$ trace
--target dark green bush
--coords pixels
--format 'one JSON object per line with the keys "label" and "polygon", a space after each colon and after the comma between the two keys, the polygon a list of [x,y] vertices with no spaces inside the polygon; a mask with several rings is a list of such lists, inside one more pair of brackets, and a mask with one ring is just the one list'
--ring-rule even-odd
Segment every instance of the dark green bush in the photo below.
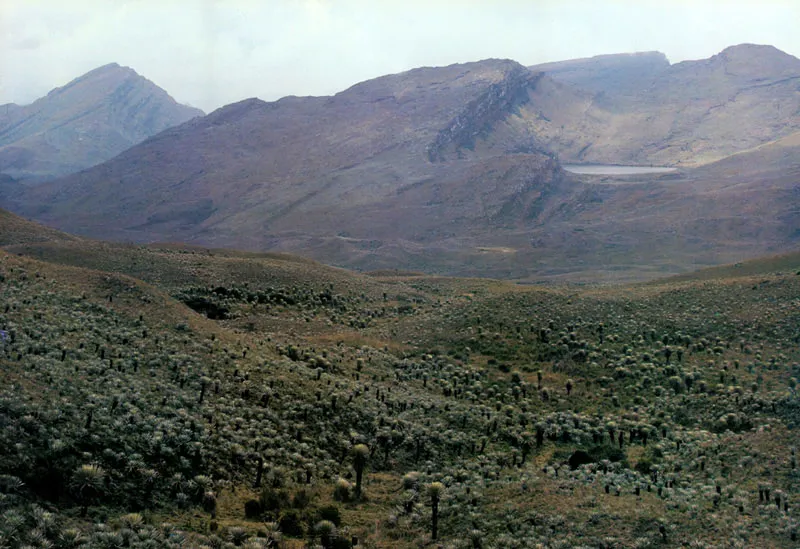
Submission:
{"label": "dark green bush", "polygon": [[334,505],[328,505],[317,509],[315,522],[323,520],[327,520],[331,522],[338,527],[341,525],[341,516],[340,511],[338,507]]}
{"label": "dark green bush", "polygon": [[245,512],[245,517],[249,519],[258,519],[262,515],[263,509],[260,501],[255,499],[250,499],[245,502],[244,510]]}
{"label": "dark green bush", "polygon": [[260,496],[260,503],[263,511],[279,511],[284,508],[289,507],[290,502],[289,497],[286,491],[275,489],[269,486],[262,488]]}
{"label": "dark green bush", "polygon": [[302,518],[298,512],[294,510],[289,510],[281,515],[279,522],[280,531],[288,536],[297,537],[302,537],[305,532]]}

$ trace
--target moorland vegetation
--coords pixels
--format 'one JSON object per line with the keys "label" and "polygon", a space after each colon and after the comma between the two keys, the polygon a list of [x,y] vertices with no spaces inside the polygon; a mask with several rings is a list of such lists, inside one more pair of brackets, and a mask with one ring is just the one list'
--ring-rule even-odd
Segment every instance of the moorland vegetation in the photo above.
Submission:
{"label": "moorland vegetation", "polygon": [[797,547],[797,430],[800,414],[796,380],[800,375],[800,255],[789,255],[646,284],[613,287],[525,286],[491,280],[443,278],[407,273],[355,274],[297,258],[174,246],[150,247],[67,240],[40,242],[27,238],[0,251],[0,373],[0,548],[233,547],[401,547],[495,548]]}

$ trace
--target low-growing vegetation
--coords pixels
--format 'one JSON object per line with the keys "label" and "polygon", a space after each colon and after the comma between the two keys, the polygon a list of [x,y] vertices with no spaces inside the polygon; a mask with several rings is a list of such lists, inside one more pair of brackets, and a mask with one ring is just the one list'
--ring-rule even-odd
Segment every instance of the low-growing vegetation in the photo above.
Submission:
{"label": "low-growing vegetation", "polygon": [[[800,373],[800,278],[793,269],[677,279],[620,288],[525,287],[501,282],[396,275],[364,277],[289,258],[234,256],[223,252],[71,243],[36,246],[36,258],[0,253],[0,548],[222,547],[395,547],[502,548],[797,547],[799,378]],[[150,256],[154,267],[146,277],[140,263]]]}

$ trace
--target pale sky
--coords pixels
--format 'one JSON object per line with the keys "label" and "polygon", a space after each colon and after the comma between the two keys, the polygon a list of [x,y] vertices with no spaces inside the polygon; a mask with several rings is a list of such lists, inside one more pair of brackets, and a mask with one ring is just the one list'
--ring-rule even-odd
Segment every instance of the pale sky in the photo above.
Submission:
{"label": "pale sky", "polygon": [[0,103],[28,103],[96,67],[112,62],[130,67],[168,91],[177,100],[209,111],[252,96],[271,101],[287,95],[330,95],[366,79],[423,66],[433,66],[491,58],[511,58],[526,65],[601,54],[657,50],[666,54],[671,62],[708,57],[731,45],[746,43],[771,44],[792,55],[800,56],[800,0],[426,0],[0,0]]}

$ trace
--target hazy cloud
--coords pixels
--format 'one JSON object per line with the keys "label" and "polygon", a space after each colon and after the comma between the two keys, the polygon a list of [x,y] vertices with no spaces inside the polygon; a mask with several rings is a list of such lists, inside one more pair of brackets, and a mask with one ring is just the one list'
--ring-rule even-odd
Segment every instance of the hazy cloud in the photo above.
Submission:
{"label": "hazy cloud", "polygon": [[114,61],[130,67],[169,91],[178,100],[209,110],[253,95],[269,101],[287,95],[317,95],[334,93],[366,79],[423,65],[439,65],[495,57],[510,58],[528,64],[608,53],[660,50],[673,61],[707,57],[730,45],[746,42],[771,44],[789,53],[800,54],[800,37],[793,28],[800,19],[800,3],[795,0],[728,1],[574,0],[240,0],[5,0],[0,5],[0,102],[27,103],[95,67]]}
{"label": "hazy cloud", "polygon": [[9,48],[13,50],[32,50],[38,48],[42,42],[40,38],[32,36],[28,36],[9,43]]}

